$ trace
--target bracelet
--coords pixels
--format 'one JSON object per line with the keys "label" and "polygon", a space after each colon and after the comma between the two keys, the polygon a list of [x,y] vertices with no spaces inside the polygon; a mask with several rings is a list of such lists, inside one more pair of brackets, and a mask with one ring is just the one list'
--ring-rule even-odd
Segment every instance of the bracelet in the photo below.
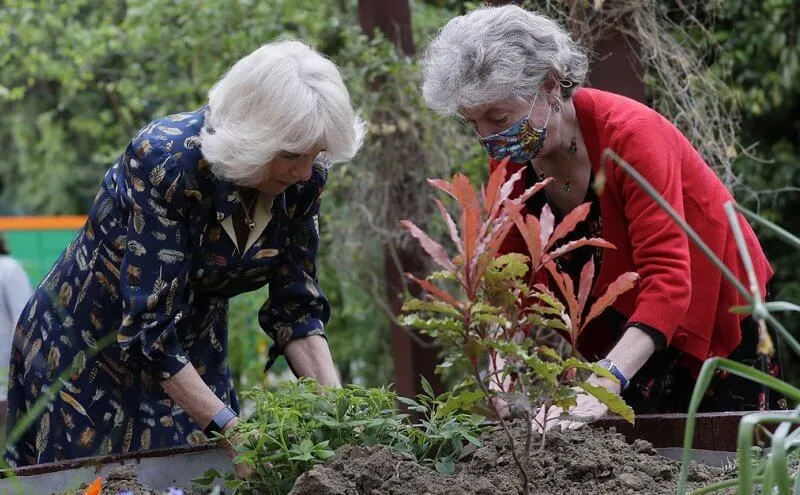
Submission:
{"label": "bracelet", "polygon": [[203,431],[207,437],[211,437],[213,433],[222,433],[224,427],[232,420],[238,416],[230,407],[226,405],[218,412],[214,416],[210,422]]}
{"label": "bracelet", "polygon": [[595,364],[607,370],[619,380],[620,384],[620,391],[626,390],[630,383],[628,379],[617,367],[611,360],[607,359],[602,359]]}

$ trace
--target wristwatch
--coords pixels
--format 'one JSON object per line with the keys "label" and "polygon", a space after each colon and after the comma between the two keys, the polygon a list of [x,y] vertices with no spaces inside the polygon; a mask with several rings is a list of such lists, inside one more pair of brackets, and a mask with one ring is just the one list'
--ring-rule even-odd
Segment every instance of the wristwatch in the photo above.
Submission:
{"label": "wristwatch", "polygon": [[227,404],[225,407],[215,414],[211,421],[203,431],[206,436],[211,437],[213,433],[222,433],[224,427],[233,419],[237,417],[237,415]]}
{"label": "wristwatch", "polygon": [[622,391],[626,390],[629,384],[629,380],[627,378],[617,367],[611,360],[607,359],[602,359],[596,364],[607,370],[619,380],[620,384],[620,390]]}

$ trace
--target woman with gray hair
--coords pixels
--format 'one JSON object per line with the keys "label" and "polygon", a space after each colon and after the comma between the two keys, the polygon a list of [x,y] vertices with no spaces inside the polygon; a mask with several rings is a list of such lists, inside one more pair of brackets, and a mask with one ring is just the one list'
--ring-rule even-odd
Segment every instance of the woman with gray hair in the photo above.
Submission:
{"label": "woman with gray hair", "polygon": [[9,432],[29,413],[35,401],[49,394],[49,405],[14,444],[9,445],[4,458],[12,466],[202,442],[212,433],[235,427],[239,407],[227,360],[228,298],[269,285],[269,298],[258,313],[259,324],[274,342],[268,365],[283,353],[295,373],[335,387],[340,384],[323,331],[331,309],[318,284],[315,262],[319,239],[317,224],[321,195],[330,163],[350,160],[361,146],[365,127],[352,108],[349,95],[336,65],[299,41],[281,41],[264,45],[237,62],[210,91],[207,107],[154,120],[137,132],[117,163],[106,173],[86,223],[28,302],[16,329],[10,368]]}
{"label": "woman with gray hair", "polygon": [[[575,279],[594,263],[592,298],[599,296],[621,274],[633,270],[641,276],[636,288],[624,294],[572,344],[589,360],[595,360],[617,377],[616,381],[592,375],[588,381],[621,395],[638,412],[686,411],[700,364],[710,356],[728,357],[779,374],[777,362],[757,352],[758,330],[752,319],[729,313],[729,307],[747,303],[669,217],[614,161],[601,159],[604,150],[611,149],[644,176],[742,280],[746,276],[722,207],[733,197],[681,132],[657,112],[635,101],[611,93],[583,87],[588,69],[587,55],[554,20],[515,6],[480,8],[448,22],[428,48],[424,63],[423,94],[429,106],[443,115],[458,114],[470,124],[490,155],[490,171],[508,157],[508,175],[524,169],[525,184],[516,184],[515,196],[540,179],[553,178],[541,193],[527,202],[528,213],[539,214],[546,203],[559,220],[580,204],[589,203],[587,216],[562,244],[584,237],[603,237],[617,247],[604,252],[587,246],[557,260],[559,270]],[[771,400],[758,385],[736,377],[719,375],[714,380],[700,409],[708,411],[776,408],[785,405],[774,395]],[[751,228],[740,220],[763,294],[772,271]],[[592,397],[582,394],[570,414],[592,421],[608,411]],[[528,253],[516,228],[505,241],[502,251]],[[537,426],[545,418],[561,418],[562,410],[539,411]],[[574,429],[583,423],[563,419],[546,423]],[[551,283],[541,273],[532,282]]]}

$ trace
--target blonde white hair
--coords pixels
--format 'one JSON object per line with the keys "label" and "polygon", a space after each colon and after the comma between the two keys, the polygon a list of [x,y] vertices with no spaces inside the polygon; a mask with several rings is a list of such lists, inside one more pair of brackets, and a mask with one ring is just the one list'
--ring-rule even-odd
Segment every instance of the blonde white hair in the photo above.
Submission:
{"label": "blonde white hair", "polygon": [[570,96],[585,80],[588,68],[586,51],[576,44],[565,29],[550,18],[514,5],[498,7],[484,7],[450,20],[441,30],[427,49],[423,63],[423,96],[428,106],[442,115],[453,115],[460,108],[472,108],[517,96],[531,100],[547,77],[553,77],[560,82],[564,96]]}
{"label": "blonde white hair", "polygon": [[201,134],[203,156],[217,177],[244,185],[255,185],[262,179],[268,163],[281,152],[305,154],[318,147],[324,149],[327,161],[331,163],[349,161],[362,146],[366,125],[356,114],[352,106],[349,93],[335,64],[302,42],[291,40],[282,40],[266,44],[241,59],[229,69],[209,91],[208,110]]}

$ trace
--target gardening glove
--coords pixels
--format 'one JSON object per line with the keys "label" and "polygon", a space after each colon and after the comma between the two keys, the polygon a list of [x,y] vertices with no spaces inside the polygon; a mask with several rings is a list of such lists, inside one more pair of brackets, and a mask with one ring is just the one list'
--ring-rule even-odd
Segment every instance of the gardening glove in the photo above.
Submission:
{"label": "gardening glove", "polygon": [[[540,433],[555,428],[561,429],[562,431],[579,429],[586,424],[602,418],[608,411],[608,407],[592,396],[586,393],[581,389],[575,388],[579,392],[576,398],[577,404],[569,409],[565,414],[561,407],[552,406],[546,411],[540,408],[532,424],[534,430]],[[616,394],[620,393],[619,383],[593,375],[586,382],[595,385],[599,385]]]}

